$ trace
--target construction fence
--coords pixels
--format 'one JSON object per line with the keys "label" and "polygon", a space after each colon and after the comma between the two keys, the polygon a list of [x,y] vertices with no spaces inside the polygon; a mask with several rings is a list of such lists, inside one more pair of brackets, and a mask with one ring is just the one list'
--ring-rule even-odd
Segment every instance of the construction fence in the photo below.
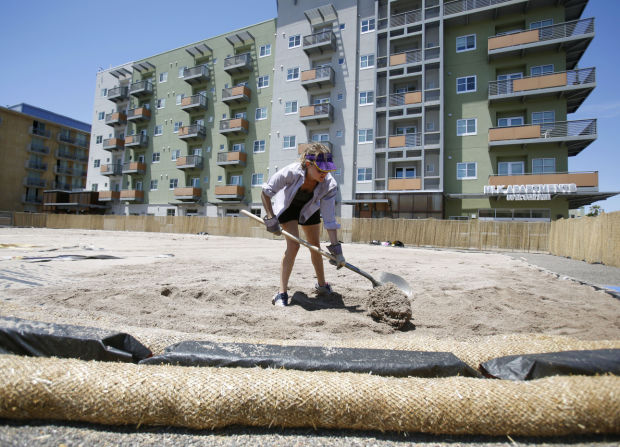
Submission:
{"label": "construction fence", "polygon": [[[344,243],[369,243],[373,241],[388,242],[400,241],[407,246],[486,250],[502,250],[549,253],[570,258],[620,267],[620,211],[593,217],[588,217],[550,222],[507,222],[503,221],[412,219],[339,219],[341,225],[340,238]],[[178,233],[194,234],[203,233],[226,236],[273,238],[259,223],[243,217],[131,216],[103,215],[36,214],[14,212],[11,220],[13,226],[45,228]],[[329,240],[325,231],[321,239]]]}

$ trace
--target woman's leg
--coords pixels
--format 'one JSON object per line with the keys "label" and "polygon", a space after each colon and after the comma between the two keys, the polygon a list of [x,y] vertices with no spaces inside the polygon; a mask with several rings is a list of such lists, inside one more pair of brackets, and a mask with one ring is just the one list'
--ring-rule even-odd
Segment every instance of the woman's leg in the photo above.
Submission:
{"label": "woman's leg", "polygon": [[[324,286],[326,284],[325,279],[323,263],[323,259],[322,255],[310,249],[312,263],[314,267],[317,279],[317,281],[320,286]],[[320,229],[321,223],[313,225],[302,226],[307,240],[310,244],[320,248]]]}
{"label": "woman's leg", "polygon": [[[287,292],[288,287],[288,283],[300,245],[298,242],[290,240],[289,238],[286,238],[286,250],[281,262],[280,285],[279,292],[282,293]],[[282,229],[299,238],[298,221],[294,220],[281,224]]]}

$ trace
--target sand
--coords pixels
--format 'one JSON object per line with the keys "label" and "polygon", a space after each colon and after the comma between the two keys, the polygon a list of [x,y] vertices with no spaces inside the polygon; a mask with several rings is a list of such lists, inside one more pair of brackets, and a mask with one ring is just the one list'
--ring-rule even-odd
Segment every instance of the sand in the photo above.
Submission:
{"label": "sand", "polygon": [[[470,341],[482,336],[504,334],[541,334],[564,335],[583,340],[620,340],[620,301],[601,290],[565,279],[503,254],[352,244],[343,245],[347,261],[376,277],[383,271],[399,275],[409,282],[413,290],[410,321],[400,329],[370,316],[368,302],[372,286],[369,280],[346,269],[337,270],[325,262],[326,275],[334,290],[330,296],[316,296],[313,289],[315,280],[308,250],[301,248],[290,281],[291,304],[285,308],[271,306],[271,299],[277,288],[279,262],[286,243],[282,240],[226,237],[203,235],[12,228],[0,228],[0,308],[0,315],[41,321],[92,326],[128,332],[147,344],[151,339],[180,340],[278,340],[319,345],[337,341],[368,339],[387,341],[421,337]],[[108,258],[71,260],[66,255]],[[156,351],[164,346],[148,346]]]}

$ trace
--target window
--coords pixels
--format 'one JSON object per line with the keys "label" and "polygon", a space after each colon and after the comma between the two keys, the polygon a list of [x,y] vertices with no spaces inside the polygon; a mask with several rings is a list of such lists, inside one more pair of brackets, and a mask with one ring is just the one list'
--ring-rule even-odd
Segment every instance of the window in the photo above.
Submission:
{"label": "window", "polygon": [[236,143],[232,145],[232,152],[244,152],[245,150],[245,144],[243,143]]}
{"label": "window", "polygon": [[95,159],[93,162],[93,167],[96,168],[100,167],[100,159]]}
{"label": "window", "polygon": [[540,112],[533,112],[532,115],[532,124],[546,124],[555,122],[555,112],[553,111],[544,111]]}
{"label": "window", "polygon": [[254,186],[259,186],[263,184],[264,173],[254,173],[252,174],[251,185]]}
{"label": "window", "polygon": [[341,65],[345,64],[344,63],[344,58],[339,58],[338,60],[338,64]]}
{"label": "window", "polygon": [[255,140],[253,146],[253,153],[261,153],[265,152],[265,140]]}
{"label": "window", "polygon": [[184,66],[178,69],[178,78],[183,78],[184,76],[184,70],[188,67]]}
{"label": "window", "polygon": [[504,127],[521,126],[525,123],[523,117],[518,116],[520,117],[514,117],[498,118],[498,127]]}
{"label": "window", "polygon": [[102,88],[101,91],[101,96],[103,97],[107,97],[107,88]]}
{"label": "window", "polygon": [[316,142],[328,142],[329,140],[329,134],[327,133],[313,133],[311,137],[311,141]]}
{"label": "window", "polygon": [[265,44],[267,45],[260,46],[259,53],[259,57],[265,57],[271,55],[271,44]]}
{"label": "window", "polygon": [[154,135],[157,136],[162,135],[163,133],[163,125],[156,125],[154,131]]}
{"label": "window", "polygon": [[183,93],[176,95],[176,105],[181,105],[182,101],[185,96],[185,94]]}
{"label": "window", "polygon": [[461,136],[476,135],[477,133],[477,118],[472,118],[470,119],[461,119],[457,120],[457,136]]}
{"label": "window", "polygon": [[357,171],[357,183],[361,183],[370,182],[372,179],[372,168],[358,168]]}
{"label": "window", "polygon": [[165,106],[166,99],[164,98],[160,98],[162,99],[157,99],[157,108],[160,109],[164,108]]}
{"label": "window", "polygon": [[105,117],[105,112],[99,112],[98,115],[98,120],[103,120]]}
{"label": "window", "polygon": [[264,88],[269,86],[269,75],[264,75],[266,76],[261,76],[258,78],[258,82],[257,84],[258,88]]}
{"label": "window", "polygon": [[183,123],[181,122],[175,122],[174,125],[174,133],[177,133],[182,126],[183,128]]}
{"label": "window", "polygon": [[374,55],[362,55],[364,56],[360,56],[360,67],[361,69],[374,67]]}
{"label": "window", "polygon": [[461,180],[466,179],[477,179],[477,162],[463,162],[461,163],[457,163],[457,179]]}
{"label": "window", "polygon": [[229,179],[229,185],[242,185],[242,176],[240,175],[231,175]]}
{"label": "window", "polygon": [[168,72],[163,72],[159,74],[159,83],[162,83],[167,82],[168,74]]}
{"label": "window", "polygon": [[553,19],[547,19],[539,21],[533,22],[530,25],[530,30],[537,29],[553,25]]}
{"label": "window", "polygon": [[98,184],[94,183],[93,185],[92,183],[91,190],[95,192],[98,191]]}
{"label": "window", "polygon": [[172,189],[170,190],[177,188],[178,184],[178,179],[176,178],[171,178],[169,182],[169,189]]}
{"label": "window", "polygon": [[154,152],[152,155],[152,162],[154,163],[158,163],[160,160],[160,153],[158,152]]}
{"label": "window", "polygon": [[245,111],[241,112],[235,112],[233,116],[234,119],[247,119],[247,115]]}
{"label": "window", "polygon": [[299,78],[299,67],[295,67],[287,70],[287,81],[296,80],[300,79]]}
{"label": "window", "polygon": [[537,159],[532,159],[532,171],[534,174],[547,173],[555,173],[556,171],[555,162],[555,158],[541,158]]}
{"label": "window", "polygon": [[158,188],[158,180],[151,180],[150,183],[150,190],[157,190]]}
{"label": "window", "polygon": [[293,114],[298,112],[298,103],[295,99],[295,101],[287,101],[285,104],[285,114]]}
{"label": "window", "polygon": [[180,156],[180,149],[176,149],[171,151],[171,160],[173,161],[177,160]]}
{"label": "window", "polygon": [[553,73],[554,71],[554,65],[552,64],[549,64],[545,65],[535,66],[531,67],[530,72],[531,76],[540,76]]}
{"label": "window", "polygon": [[255,120],[263,120],[267,118],[267,112],[266,107],[261,107],[263,108],[257,108],[255,114]]}
{"label": "window", "polygon": [[358,143],[362,144],[365,143],[372,143],[373,141],[373,129],[359,129],[358,132]]}
{"label": "window", "polygon": [[202,156],[202,148],[193,148],[192,151],[192,155],[197,156]]}
{"label": "window", "polygon": [[336,130],[336,137],[342,138],[341,137],[343,136],[343,132],[342,130],[338,130],[337,132]]}
{"label": "window", "polygon": [[476,34],[470,34],[472,35],[461,36],[456,38],[456,49],[457,53],[462,52],[474,50],[476,49]]}
{"label": "window", "polygon": [[372,91],[363,91],[365,92],[360,92],[359,97],[359,105],[364,105],[373,104],[374,102],[374,92]]}
{"label": "window", "polygon": [[193,177],[190,179],[190,183],[193,188],[200,188],[200,178],[198,177]]}
{"label": "window", "polygon": [[96,135],[96,143],[98,144],[102,143],[103,139],[103,136],[102,135],[98,135],[97,137]]}
{"label": "window", "polygon": [[370,19],[366,19],[361,21],[361,33],[365,33],[370,32],[375,30],[375,20],[376,19],[372,18]]}
{"label": "window", "polygon": [[342,101],[344,99],[344,95],[342,93],[338,93],[337,95],[337,99],[338,101]]}
{"label": "window", "polygon": [[414,167],[398,167],[396,168],[395,169],[395,178],[415,178],[416,176],[416,168]]}
{"label": "window", "polygon": [[294,36],[289,36],[288,48],[292,48],[299,47],[301,44],[301,36],[299,35],[292,35]]}
{"label": "window", "polygon": [[476,92],[476,75],[473,76],[461,77],[456,79],[457,85],[457,93],[461,93]]}
{"label": "window", "polygon": [[223,180],[223,176],[219,175],[217,178],[217,182],[222,182]]}
{"label": "window", "polygon": [[283,141],[283,149],[291,149],[295,148],[296,142],[296,137],[294,136],[284,136]]}
{"label": "window", "polygon": [[521,161],[517,162],[498,162],[498,175],[502,176],[503,175],[522,175],[524,172],[524,162]]}
{"label": "window", "polygon": [[138,191],[142,191],[143,187],[142,185],[142,181],[136,181],[135,183],[135,187],[134,189]]}

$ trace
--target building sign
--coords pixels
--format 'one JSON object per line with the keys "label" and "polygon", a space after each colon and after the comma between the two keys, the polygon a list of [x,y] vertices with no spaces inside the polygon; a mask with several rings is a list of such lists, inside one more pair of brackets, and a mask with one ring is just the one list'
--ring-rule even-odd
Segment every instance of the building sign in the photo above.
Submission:
{"label": "building sign", "polygon": [[551,200],[551,194],[569,194],[574,193],[578,190],[576,184],[530,184],[526,185],[484,185],[484,194],[490,196],[505,196],[508,201],[537,200]]}

